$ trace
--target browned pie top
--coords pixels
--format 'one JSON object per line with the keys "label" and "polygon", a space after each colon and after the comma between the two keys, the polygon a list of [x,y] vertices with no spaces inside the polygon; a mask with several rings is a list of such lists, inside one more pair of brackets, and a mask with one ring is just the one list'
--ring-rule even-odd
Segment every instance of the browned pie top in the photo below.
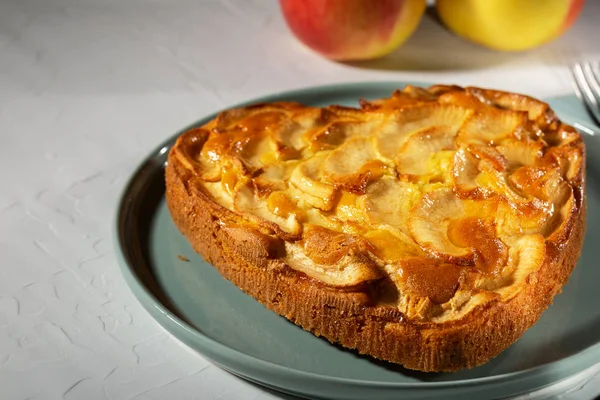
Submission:
{"label": "browned pie top", "polygon": [[478,305],[493,300],[508,301],[524,287],[528,276],[543,264],[549,243],[558,248],[565,240],[583,194],[584,146],[576,130],[558,120],[547,104],[522,95],[476,88],[437,85],[426,89],[409,86],[387,98],[374,101],[361,101],[360,108],[334,106],[315,108],[293,103],[264,104],[226,111],[204,126],[182,134],[170,155],[192,172],[194,184],[221,206],[239,215],[241,221],[229,230],[251,242],[257,229],[285,241],[277,255],[286,265],[327,286],[350,290],[384,278],[391,282],[398,294],[380,301],[398,308],[408,319],[441,322],[460,318]]}

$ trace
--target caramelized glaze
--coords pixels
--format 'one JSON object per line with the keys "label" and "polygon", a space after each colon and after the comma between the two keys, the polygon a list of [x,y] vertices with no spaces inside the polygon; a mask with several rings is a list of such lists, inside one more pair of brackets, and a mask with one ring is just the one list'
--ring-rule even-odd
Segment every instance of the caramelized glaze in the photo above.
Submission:
{"label": "caramelized glaze", "polygon": [[450,222],[448,230],[448,235],[450,239],[455,245],[470,249],[473,253],[473,264],[480,272],[488,274],[494,274],[498,272],[506,262],[507,254],[507,249],[503,242],[496,236],[494,223],[475,217],[467,217]]}
{"label": "caramelized glaze", "polygon": [[463,268],[455,264],[443,263],[435,259],[424,257],[407,257],[398,263],[398,272],[399,278],[405,285],[406,291],[415,296],[429,298],[434,304],[442,304],[450,300],[458,289]]}

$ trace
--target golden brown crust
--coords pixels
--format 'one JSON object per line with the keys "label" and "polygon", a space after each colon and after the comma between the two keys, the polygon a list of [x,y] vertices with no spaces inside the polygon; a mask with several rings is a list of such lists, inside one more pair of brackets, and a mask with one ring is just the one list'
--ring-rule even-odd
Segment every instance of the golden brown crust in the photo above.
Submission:
{"label": "golden brown crust", "polygon": [[[574,200],[559,229],[546,239],[542,265],[524,279],[526,283],[510,300],[501,301],[499,295],[490,295],[490,299],[461,317],[442,322],[406,317],[395,305],[394,298],[397,294],[394,285],[385,279],[366,280],[357,286],[332,287],[291,268],[282,261],[287,238],[274,223],[257,224],[254,217],[233,212],[221,205],[196,182],[198,172],[181,162],[172,149],[166,171],[167,203],[174,222],[199,254],[216,267],[223,276],[270,309],[319,336],[377,358],[401,364],[410,369],[425,371],[451,371],[483,364],[515,342],[537,320],[566,282],[579,256],[585,229],[585,162],[581,162],[570,178]],[[341,259],[351,250],[339,246],[327,251],[332,258]],[[581,158],[585,157],[581,138],[574,137],[571,145]],[[508,95],[501,92],[483,91],[478,95],[502,99]],[[454,87],[439,87],[431,92],[451,94]],[[548,123],[557,123],[544,109]],[[337,238],[345,246],[351,238]],[[352,246],[363,245],[352,242]]]}
{"label": "golden brown crust", "polygon": [[219,206],[197,188],[188,186],[189,172],[175,160],[168,164],[166,172],[167,187],[166,198],[173,220],[195,249],[227,279],[270,309],[318,336],[377,358],[401,364],[407,368],[424,371],[451,371],[481,365],[511,345],[530,327],[534,324],[566,282],[577,260],[583,239],[585,215],[585,199],[580,203],[579,212],[574,216],[570,236],[562,246],[550,245],[542,268],[528,278],[530,285],[507,303],[495,302],[459,321],[442,324],[421,323],[408,321],[393,307],[370,307],[368,296],[363,293],[337,291],[323,286],[282,265],[274,258],[265,257],[267,250],[250,254],[243,244],[227,233],[226,223],[234,218],[229,211]]}

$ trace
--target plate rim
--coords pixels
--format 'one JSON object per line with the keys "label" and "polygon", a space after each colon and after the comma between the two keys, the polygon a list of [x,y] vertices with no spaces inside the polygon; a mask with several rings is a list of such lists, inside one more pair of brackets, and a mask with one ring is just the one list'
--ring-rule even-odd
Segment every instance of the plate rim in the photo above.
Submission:
{"label": "plate rim", "polygon": [[[133,185],[142,178],[152,163],[170,149],[179,135],[215,117],[222,110],[250,105],[261,102],[274,101],[282,97],[294,97],[322,92],[327,93],[341,93],[362,88],[373,90],[382,90],[407,85],[428,86],[433,84],[425,81],[365,81],[330,84],[280,91],[240,102],[206,115],[182,128],[155,147],[135,168],[124,185],[118,197],[116,210],[113,220],[113,246],[121,272],[134,296],[160,326],[176,338],[225,370],[230,369],[188,342],[189,338],[214,348],[216,352],[246,364],[256,364],[269,374],[284,374],[291,378],[301,378],[331,384],[378,389],[455,389],[475,387],[488,384],[495,385],[510,381],[533,381],[549,375],[555,374],[562,377],[546,384],[553,384],[574,375],[598,364],[597,357],[593,357],[593,353],[600,357],[600,341],[569,356],[540,365],[522,370],[483,377],[433,382],[383,382],[348,378],[319,374],[290,367],[256,357],[230,347],[204,334],[183,320],[160,301],[140,278],[124,254],[120,227],[127,204],[131,199],[129,195]],[[560,118],[567,121],[575,117],[562,118],[560,110],[555,110]],[[179,334],[190,336],[185,341]],[[549,101],[556,98],[543,99]]]}

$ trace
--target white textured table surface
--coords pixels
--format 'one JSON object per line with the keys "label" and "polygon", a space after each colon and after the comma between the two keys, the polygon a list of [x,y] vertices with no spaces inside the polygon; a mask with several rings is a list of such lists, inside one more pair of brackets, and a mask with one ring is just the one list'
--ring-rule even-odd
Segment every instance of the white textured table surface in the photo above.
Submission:
{"label": "white textured table surface", "polygon": [[[302,48],[287,32],[274,1],[128,0],[1,0],[0,9],[0,223],[0,399],[276,399],[281,397],[223,372],[167,335],[138,304],[123,280],[115,260],[111,237],[112,221],[119,192],[136,164],[158,143],[182,127],[204,115],[233,103],[277,91],[335,82],[379,80],[418,80],[479,85],[524,92],[541,97],[570,93],[572,89],[566,64],[579,57],[600,57],[600,1],[589,0],[579,22],[570,32],[549,46],[523,54],[496,53],[471,45],[445,32],[428,15],[415,35],[391,59],[359,67],[331,63]],[[600,394],[600,375],[568,392],[562,387],[557,398],[591,400]]]}

